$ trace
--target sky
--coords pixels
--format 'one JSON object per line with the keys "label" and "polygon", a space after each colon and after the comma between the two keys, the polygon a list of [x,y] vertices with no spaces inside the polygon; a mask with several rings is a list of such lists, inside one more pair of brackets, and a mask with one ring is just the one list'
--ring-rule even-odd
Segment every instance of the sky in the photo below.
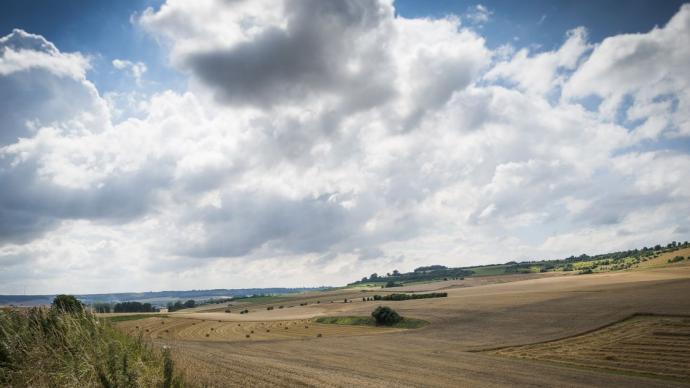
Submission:
{"label": "sky", "polygon": [[252,287],[341,285],[375,272],[408,271],[423,265],[461,266],[601,253],[690,239],[690,6],[676,1],[587,2],[573,1],[281,1],[27,1],[9,0],[0,5],[0,241],[0,294],[83,293]]}

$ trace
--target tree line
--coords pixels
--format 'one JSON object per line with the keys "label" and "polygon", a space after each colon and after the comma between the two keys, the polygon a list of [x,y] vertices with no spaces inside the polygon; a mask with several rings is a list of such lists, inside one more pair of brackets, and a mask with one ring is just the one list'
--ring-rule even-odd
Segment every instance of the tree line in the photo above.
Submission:
{"label": "tree line", "polygon": [[156,307],[149,303],[144,303],[132,301],[122,302],[113,304],[109,303],[97,302],[92,305],[94,312],[99,313],[111,313],[146,312],[157,312],[160,310]]}
{"label": "tree line", "polygon": [[417,299],[436,298],[442,297],[446,297],[449,295],[445,292],[432,292],[434,293],[416,294],[405,294],[395,293],[387,295],[374,295],[372,300],[378,301],[382,300],[387,301],[397,301]]}

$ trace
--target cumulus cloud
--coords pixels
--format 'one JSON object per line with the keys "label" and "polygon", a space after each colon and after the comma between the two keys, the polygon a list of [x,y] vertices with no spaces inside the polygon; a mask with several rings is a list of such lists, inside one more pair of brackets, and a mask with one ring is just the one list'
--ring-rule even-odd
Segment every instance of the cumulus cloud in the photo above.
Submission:
{"label": "cumulus cloud", "polygon": [[[299,100],[301,104],[305,98],[334,94],[343,95],[346,89],[352,89],[352,93],[361,88],[370,88],[373,92],[386,95],[386,91],[376,91],[375,87],[386,88],[385,82],[376,86],[377,76],[389,62],[379,49],[390,30],[393,10],[390,4],[380,4],[375,1],[343,1],[339,2],[301,1],[283,7],[285,12],[282,18],[257,20],[255,13],[264,13],[263,9],[244,7],[242,22],[250,20],[242,29],[243,38],[222,47],[209,48],[203,45],[196,49],[185,47],[190,35],[165,29],[161,32],[172,38],[176,47],[173,60],[205,84],[213,88],[219,100],[232,104],[250,104],[263,106]],[[145,13],[140,21],[153,30],[160,25],[169,25],[181,22],[169,9],[167,14]]]}
{"label": "cumulus cloud", "polygon": [[[88,58],[78,53],[64,53],[42,37],[17,30],[0,40],[0,92],[7,103],[0,106],[0,179],[7,190],[0,191],[0,279],[8,292],[17,285],[16,277],[33,267],[35,292],[56,292],[66,280],[104,265],[71,292],[89,291],[118,268],[138,274],[108,290],[342,283],[375,271],[408,270],[431,262],[454,265],[621,249],[684,237],[689,212],[688,153],[677,149],[644,150],[639,141],[670,130],[674,136],[685,136],[687,73],[681,67],[687,51],[675,37],[686,31],[688,7],[683,7],[667,26],[637,35],[612,37],[593,45],[582,27],[566,32],[563,45],[551,51],[500,48],[490,51],[480,33],[464,27],[458,17],[411,19],[396,16],[391,2],[234,2],[206,0],[194,4],[172,0],[138,15],[138,23],[170,50],[170,63],[190,78],[190,90],[139,97],[137,117],[119,117],[87,78]],[[644,122],[632,130],[606,110],[631,94],[635,100],[627,109],[628,119]],[[113,67],[142,77],[146,65],[115,59]],[[580,101],[593,93],[604,100],[598,109],[590,110]],[[619,67],[634,80],[623,83],[614,72]],[[60,261],[70,264],[62,271],[47,270]],[[635,62],[644,69],[656,57],[654,69],[636,71]]]}
{"label": "cumulus cloud", "polygon": [[565,42],[557,51],[549,51],[531,55],[527,48],[522,49],[509,58],[498,63],[484,76],[489,80],[505,80],[515,84],[522,90],[533,93],[546,94],[554,88],[561,86],[569,77],[568,71],[575,69],[579,60],[591,47],[587,42],[587,32],[582,26],[567,32]]}
{"label": "cumulus cloud", "polygon": [[638,138],[655,138],[666,129],[673,134],[683,136],[690,136],[690,94],[690,73],[687,69],[690,58],[690,49],[686,38],[690,33],[690,4],[682,6],[676,15],[663,27],[654,29],[646,33],[617,35],[607,38],[594,48],[594,52],[577,70],[564,87],[564,98],[576,99],[594,95],[603,99],[598,111],[609,118],[614,118],[626,96],[632,98],[632,105],[624,107],[626,118],[631,121],[639,120],[647,122],[639,126]]}
{"label": "cumulus cloud", "polygon": [[0,106],[0,118],[2,122],[2,130],[0,134],[0,146],[16,142],[20,137],[31,137],[40,126],[59,122],[71,127],[70,131],[78,131],[87,128],[95,130],[102,127],[102,123],[108,122],[108,112],[104,104],[99,100],[97,90],[86,78],[85,74],[89,67],[88,59],[78,53],[72,54],[61,53],[54,45],[40,36],[15,29],[12,33],[0,39],[0,98],[3,102]]}

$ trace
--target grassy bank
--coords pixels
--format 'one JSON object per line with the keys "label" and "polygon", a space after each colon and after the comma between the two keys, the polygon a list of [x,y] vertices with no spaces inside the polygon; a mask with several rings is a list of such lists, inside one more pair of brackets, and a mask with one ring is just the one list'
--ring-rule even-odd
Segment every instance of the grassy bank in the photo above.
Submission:
{"label": "grassy bank", "polygon": [[63,312],[58,309],[33,308],[28,310],[12,310],[0,312],[0,386],[10,386],[111,387],[170,387],[183,386],[182,378],[175,371],[168,350],[159,351],[141,338],[133,338],[115,330],[107,320],[99,319],[87,312]]}
{"label": "grassy bank", "polygon": [[[374,318],[370,316],[338,316],[334,317],[320,317],[315,319],[315,322],[325,324],[351,325],[372,326],[377,326]],[[422,327],[428,324],[428,322],[420,319],[410,318],[404,318],[399,322],[389,327],[410,329],[414,329]]]}

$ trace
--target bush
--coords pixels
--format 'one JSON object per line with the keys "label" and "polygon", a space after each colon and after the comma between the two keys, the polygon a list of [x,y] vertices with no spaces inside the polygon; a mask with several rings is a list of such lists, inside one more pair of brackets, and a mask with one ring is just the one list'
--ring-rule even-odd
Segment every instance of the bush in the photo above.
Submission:
{"label": "bush", "polygon": [[402,317],[399,314],[389,307],[385,306],[379,306],[372,312],[372,316],[375,320],[377,325],[391,326],[402,321]]}
{"label": "bush", "polygon": [[58,312],[63,313],[83,313],[83,304],[72,295],[66,295],[62,294],[56,296],[53,301],[51,307]]}
{"label": "bush", "polygon": [[673,258],[668,260],[668,263],[674,263],[682,261],[685,259],[683,256],[676,256]]}

